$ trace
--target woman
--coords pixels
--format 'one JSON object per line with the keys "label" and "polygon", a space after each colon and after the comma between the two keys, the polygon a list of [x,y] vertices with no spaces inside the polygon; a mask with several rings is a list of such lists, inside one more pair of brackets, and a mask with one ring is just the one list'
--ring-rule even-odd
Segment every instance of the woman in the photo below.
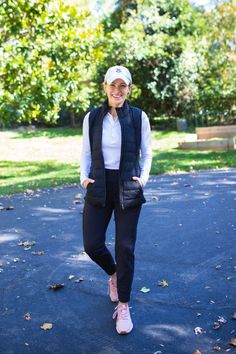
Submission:
{"label": "woman", "polygon": [[[103,106],[92,110],[85,116],[83,124],[83,144],[81,160],[81,184],[86,190],[85,202],[83,214],[83,235],[85,252],[109,275],[108,288],[111,302],[118,302],[113,317],[116,321],[116,329],[119,334],[129,334],[133,328],[128,303],[129,303],[134,271],[134,251],[136,238],[137,226],[142,204],[145,200],[142,189],[148,180],[152,157],[151,146],[151,135],[149,122],[145,113],[139,109],[130,105],[126,100],[131,91],[132,81],[131,75],[128,69],[122,66],[113,66],[108,69],[104,79],[104,89],[107,99]],[[116,235],[115,242],[115,262],[105,243],[105,233],[114,210]],[[139,164],[141,152],[141,167]]]}

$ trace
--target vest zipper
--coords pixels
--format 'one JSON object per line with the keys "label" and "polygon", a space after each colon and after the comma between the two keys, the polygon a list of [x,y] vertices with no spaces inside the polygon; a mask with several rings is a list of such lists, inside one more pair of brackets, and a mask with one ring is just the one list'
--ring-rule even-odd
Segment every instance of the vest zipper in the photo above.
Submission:
{"label": "vest zipper", "polygon": [[123,192],[124,192],[122,183],[121,174],[122,165],[123,155],[123,138],[124,134],[123,130],[124,130],[122,119],[122,114],[120,117],[120,110],[117,110],[118,118],[120,123],[121,129],[121,153],[120,157],[119,172],[119,190],[120,204],[123,211],[125,209],[124,204],[124,197]]}

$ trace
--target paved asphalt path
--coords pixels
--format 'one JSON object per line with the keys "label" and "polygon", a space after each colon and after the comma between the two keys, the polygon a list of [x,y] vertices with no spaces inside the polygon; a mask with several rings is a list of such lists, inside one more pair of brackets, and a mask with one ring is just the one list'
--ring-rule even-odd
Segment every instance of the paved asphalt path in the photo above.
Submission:
{"label": "paved asphalt path", "polygon": [[[235,353],[235,347],[229,344],[229,340],[236,337],[236,321],[231,318],[236,309],[236,169],[231,169],[152,177],[145,188],[147,202],[143,207],[140,219],[138,237],[136,248],[136,269],[130,306],[134,324],[134,331],[129,336],[119,336],[115,330],[115,324],[112,316],[114,305],[109,300],[107,293],[107,276],[83,253],[82,238],[82,212],[83,204],[74,204],[75,195],[84,192],[77,186],[44,190],[28,194],[17,195],[7,198],[0,198],[2,208],[14,206],[14,210],[0,210],[0,354],[48,353],[65,354],[83,354],[90,353],[101,354],[138,353],[193,354],[197,349],[202,353],[216,353],[215,346],[221,347],[223,352]],[[114,222],[111,222],[107,235],[107,243],[113,253],[114,239]],[[47,286],[64,282],[64,288],[50,291]],[[46,331],[40,328],[44,322],[53,324],[52,329]],[[35,246],[19,246],[18,242],[35,241]],[[163,287],[158,285],[161,280],[166,280],[169,286]],[[139,291],[143,286],[151,290],[146,293]],[[201,334],[195,335],[195,327],[200,327]],[[28,312],[31,319],[24,318]],[[73,279],[67,279],[71,275],[75,275]],[[36,254],[44,250],[44,254]]]}

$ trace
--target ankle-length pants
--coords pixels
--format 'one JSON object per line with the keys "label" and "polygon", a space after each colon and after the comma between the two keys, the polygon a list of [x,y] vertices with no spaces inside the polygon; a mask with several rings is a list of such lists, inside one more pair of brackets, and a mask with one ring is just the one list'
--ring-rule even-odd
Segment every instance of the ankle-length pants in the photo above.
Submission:
{"label": "ankle-length pants", "polygon": [[[130,301],[130,296],[134,272],[134,264],[135,258],[134,254],[138,221],[141,209],[141,205],[129,208],[123,210],[120,205],[119,200],[119,177],[118,170],[106,170],[106,203],[105,207],[94,206],[85,202],[83,214],[83,238],[85,251],[94,262],[96,262],[109,276],[117,272],[117,285],[119,301],[126,302]],[[114,210],[115,228],[115,262],[105,243],[106,239],[106,231],[113,212]]]}

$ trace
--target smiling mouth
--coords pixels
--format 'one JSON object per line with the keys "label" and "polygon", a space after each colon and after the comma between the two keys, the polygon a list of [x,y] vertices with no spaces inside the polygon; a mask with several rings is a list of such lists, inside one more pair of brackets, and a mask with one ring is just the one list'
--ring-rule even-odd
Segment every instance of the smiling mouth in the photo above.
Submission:
{"label": "smiling mouth", "polygon": [[122,98],[122,96],[118,95],[120,96],[112,95],[113,98],[118,99]]}

